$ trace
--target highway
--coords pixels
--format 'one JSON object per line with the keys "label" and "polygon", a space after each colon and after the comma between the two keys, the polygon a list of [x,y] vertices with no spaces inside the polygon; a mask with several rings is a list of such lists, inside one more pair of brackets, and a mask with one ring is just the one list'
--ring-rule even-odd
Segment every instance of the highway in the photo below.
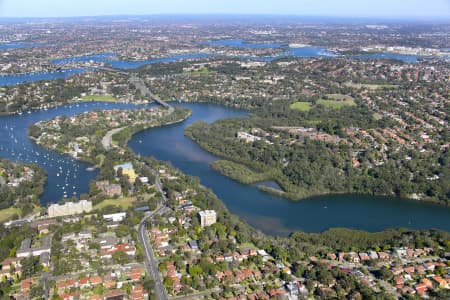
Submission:
{"label": "highway", "polygon": [[141,94],[145,97],[146,96],[148,96],[153,100],[159,104],[169,109],[169,113],[172,113],[174,110],[174,108],[166,102],[161,99],[157,96],[152,93],[145,84],[143,80],[140,78],[133,75],[129,78],[130,83],[134,84],[136,88],[140,90]]}
{"label": "highway", "polygon": [[159,213],[162,208],[161,208],[151,213],[149,216],[148,216],[143,219],[139,225],[138,229],[138,233],[139,239],[143,247],[145,256],[145,264],[147,268],[149,275],[153,278],[155,283],[155,287],[154,291],[157,299],[161,300],[165,300],[169,299],[161,277],[159,271],[158,262],[154,255],[149,238],[147,230],[146,221],[147,219],[151,219],[154,215]]}
{"label": "highway", "polygon": [[155,256],[150,242],[148,233],[147,228],[147,220],[151,220],[155,215],[162,214],[169,209],[166,204],[167,203],[167,199],[162,188],[161,180],[156,175],[155,184],[158,190],[162,196],[162,202],[160,206],[154,211],[147,214],[141,221],[138,227],[138,236],[144,250],[145,259],[145,263],[148,272],[155,282],[155,294],[157,299],[161,300],[165,300],[169,299],[168,295],[163,283],[159,270],[159,266],[158,261]]}
{"label": "highway", "polygon": [[[154,254],[149,238],[147,227],[147,221],[151,221],[154,215],[162,214],[168,210],[167,203],[167,199],[162,188],[162,184],[156,172],[154,170],[155,180],[155,184],[158,191],[162,194],[161,203],[155,211],[146,214],[139,224],[137,229],[138,231],[138,238],[144,250],[146,268],[149,275],[154,279],[155,285],[154,291],[157,299],[162,300],[168,300],[169,298],[159,271],[159,264]],[[140,90],[141,94],[145,97],[149,97],[156,102],[169,110],[169,114],[174,113],[174,108],[154,94],[149,90],[142,79],[134,75],[132,75],[129,80],[130,83],[134,84],[136,88]],[[106,150],[110,149],[112,136],[124,128],[118,128],[109,131],[102,141],[103,146]],[[129,73],[123,72],[115,69],[107,68],[103,68],[106,70],[117,72],[124,75],[129,75]]]}
{"label": "highway", "polygon": [[[169,104],[152,93],[145,84],[145,82],[140,78],[135,75],[131,75],[129,79],[129,82],[133,84],[136,88],[140,90],[141,94],[145,97],[147,96],[151,98],[152,100],[165,107],[169,109],[169,113],[172,113],[175,109]],[[102,67],[103,70],[105,70],[121,74],[127,76],[131,74],[117,69],[106,67]]]}

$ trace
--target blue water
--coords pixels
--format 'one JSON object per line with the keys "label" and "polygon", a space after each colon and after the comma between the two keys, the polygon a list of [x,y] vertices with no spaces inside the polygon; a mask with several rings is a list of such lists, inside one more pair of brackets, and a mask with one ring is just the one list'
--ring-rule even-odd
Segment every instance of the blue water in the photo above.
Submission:
{"label": "blue water", "polygon": [[[50,61],[55,65],[62,65],[71,63],[95,61],[96,62],[102,62],[112,67],[113,68],[125,70],[130,69],[135,69],[145,65],[183,60],[187,59],[204,58],[212,55],[204,53],[185,54],[181,54],[163,58],[140,61],[124,61],[110,58],[116,55],[113,53],[105,53],[103,54],[99,54],[57,59]],[[86,68],[79,68],[65,69],[63,68],[62,70],[49,72],[6,75],[0,75],[0,86],[10,86],[28,82],[33,82],[41,80],[51,80],[65,78],[88,71]]]}
{"label": "blue water", "polygon": [[42,43],[34,43],[16,42],[9,42],[5,43],[0,43],[0,50],[15,49],[21,49],[28,48],[39,47],[47,45],[48,44]]}
{"label": "blue water", "polygon": [[195,121],[213,122],[222,118],[246,116],[245,112],[211,104],[181,104],[194,112],[189,119],[182,123],[160,128],[146,130],[134,136],[129,145],[136,153],[147,156],[153,156],[161,160],[169,161],[175,166],[187,174],[199,177],[203,185],[212,189],[217,196],[222,200],[230,210],[252,225],[270,234],[281,235],[286,235],[295,230],[302,230],[308,232],[319,232],[334,227],[344,227],[372,231],[378,231],[389,228],[406,227],[420,229],[436,228],[450,230],[450,209],[429,203],[386,197],[379,197],[355,195],[333,195],[314,198],[296,202],[273,196],[261,191],[255,185],[244,185],[230,179],[211,169],[208,165],[218,158],[201,149],[198,145],[184,136],[184,128]]}
{"label": "blue water", "polygon": [[335,53],[332,52],[325,48],[317,47],[313,47],[307,46],[309,47],[293,48],[289,48],[289,51],[285,54],[283,54],[287,57],[289,56],[298,57],[335,57],[340,56]]}
{"label": "blue water", "polygon": [[288,44],[278,43],[248,43],[242,40],[230,39],[228,40],[221,40],[205,42],[199,44],[203,45],[216,46],[232,47],[246,49],[286,49],[286,51],[281,54],[270,56],[261,56],[257,57],[245,56],[238,56],[239,58],[252,60],[259,61],[273,61],[273,60],[285,57],[327,57],[338,56],[332,52],[325,48],[309,46],[296,48],[290,48]]}
{"label": "blue water", "polygon": [[274,43],[248,43],[242,40],[236,39],[226,39],[228,40],[207,41],[209,42],[200,43],[201,45],[218,46],[234,47],[238,48],[257,49],[264,49],[277,48],[286,47],[287,45],[288,44]]}
{"label": "blue water", "polygon": [[139,61],[130,61],[114,59],[112,58],[117,55],[113,53],[106,53],[102,54],[98,54],[67,58],[57,59],[50,62],[56,64],[63,64],[81,62],[87,62],[91,61],[98,62],[102,62],[109,65],[113,68],[126,70],[127,69],[135,69],[145,65],[160,63],[171,62],[182,60],[191,59],[205,58],[211,56],[210,54],[204,53],[180,54],[167,57],[147,60]]}
{"label": "blue water", "polygon": [[8,75],[0,75],[0,86],[11,86],[19,84],[24,83],[34,82],[42,80],[48,80],[63,79],[68,78],[74,75],[82,73],[86,71],[86,69],[80,68],[75,68],[71,69],[63,69],[59,71],[55,71],[38,73],[31,73]]}
{"label": "blue water", "polygon": [[[209,165],[216,157],[204,151],[197,145],[183,136],[184,129],[187,125],[199,120],[211,122],[228,117],[244,117],[246,112],[209,104],[184,104],[193,110],[193,116],[181,124],[144,131],[136,135],[130,142],[130,146],[139,154],[154,156],[159,159],[170,161],[184,172],[199,177],[203,185],[212,189],[224,202],[230,210],[254,226],[268,233],[279,235],[285,235],[295,230],[317,232],[333,227],[345,227],[373,231],[396,227],[407,227],[420,229],[435,228],[450,230],[450,209],[431,204],[393,198],[351,195],[326,196],[295,202],[272,196],[259,190],[254,185],[244,185],[234,181],[212,170]],[[128,104],[98,103],[83,103],[78,106],[68,105],[43,111],[34,111],[20,115],[0,117],[0,156],[13,160],[36,163],[44,168],[48,174],[48,182],[41,200],[42,204],[59,201],[63,196],[77,196],[88,191],[88,182],[96,177],[97,172],[88,172],[86,164],[75,161],[69,157],[46,150],[32,143],[27,136],[27,128],[33,123],[63,115],[72,115],[94,109],[131,108],[136,107]],[[126,69],[138,67],[145,64],[200,57],[208,54],[179,55],[166,58],[141,62],[132,62],[113,60],[109,53],[76,58],[71,58],[79,61],[94,60],[110,63],[113,67]],[[0,77],[0,85],[10,85],[28,81],[48,79],[64,78],[85,70],[75,69],[49,73],[7,76]],[[324,48],[307,47],[288,50],[304,57],[329,56]],[[62,59],[54,63],[65,63]]]}
{"label": "blue water", "polygon": [[406,63],[416,63],[419,58],[423,58],[421,56],[411,55],[402,54],[388,53],[371,53],[367,54],[361,54],[352,56],[352,57],[365,60],[370,59],[393,59],[405,62]]}
{"label": "blue water", "polygon": [[[134,136],[129,144],[136,153],[168,161],[187,174],[198,176],[202,184],[212,189],[231,211],[252,225],[268,233],[278,235],[286,235],[295,230],[303,230],[309,232],[317,232],[333,227],[345,227],[373,231],[396,227],[406,227],[422,229],[435,228],[450,230],[450,209],[432,204],[386,197],[351,195],[326,196],[294,202],[262,192],[255,185],[243,185],[216,172],[209,167],[210,162],[219,159],[203,150],[196,144],[184,136],[184,128],[193,122],[200,120],[210,122],[229,117],[245,117],[247,112],[216,105],[204,103],[200,104],[177,104],[191,109],[193,113],[191,117],[182,123],[143,131]],[[74,160],[68,156],[47,150],[34,144],[27,136],[27,128],[36,122],[53,118],[62,115],[70,116],[95,109],[109,109],[118,108],[129,109],[138,107],[130,104],[123,104],[91,102],[67,105],[50,109],[33,111],[19,115],[0,117],[0,156],[11,160],[36,163],[44,168],[48,175],[48,180],[41,200],[42,204],[59,201],[65,196],[77,196],[88,191],[89,182],[97,176],[97,171],[90,172],[86,170],[89,165]]]}
{"label": "blue water", "polygon": [[[217,46],[232,47],[246,49],[258,49],[281,48],[287,48],[287,51],[279,55],[262,57],[242,57],[255,60],[269,61],[285,57],[343,57],[325,48],[319,47],[309,46],[294,48],[290,48],[287,44],[277,43],[247,43],[242,40],[228,39],[230,40],[221,40],[205,42],[201,44],[213,46]],[[409,63],[417,62],[419,56],[388,53],[371,53],[369,54],[348,56],[361,59],[395,59]]]}
{"label": "blue water", "polygon": [[[62,66],[66,64],[74,63],[91,62],[104,63],[113,68],[125,70],[131,69],[135,69],[148,64],[165,63],[189,59],[199,59],[214,56],[214,54],[208,53],[200,53],[180,54],[162,58],[139,61],[134,61],[120,60],[116,58],[117,53],[102,53],[73,57],[56,59],[51,61],[52,64]],[[222,46],[259,49],[270,48],[286,48],[287,50],[283,53],[271,56],[262,56],[258,57],[252,56],[237,56],[237,58],[258,61],[264,61],[269,62],[278,59],[288,57],[344,57],[325,48],[311,46],[298,48],[289,48],[286,44],[276,43],[258,43],[254,44],[245,42],[241,40],[222,40],[203,43],[214,46]],[[72,69],[63,69],[59,71],[40,73],[17,74],[0,76],[0,86],[9,86],[27,82],[32,82],[42,80],[49,80],[61,78],[67,78],[83,72],[88,71],[88,69],[82,68],[76,68]],[[365,54],[349,56],[350,57],[361,59],[395,59],[410,63],[415,63],[420,56],[383,53],[373,53],[369,54]]]}
{"label": "blue water", "polygon": [[37,110],[21,115],[4,116],[0,117],[0,157],[6,158],[15,161],[35,163],[43,167],[47,173],[48,177],[48,181],[45,188],[45,192],[40,200],[42,204],[59,201],[64,197],[65,193],[68,197],[75,196],[88,192],[89,181],[93,179],[97,176],[97,172],[90,172],[86,170],[89,165],[74,160],[68,156],[59,154],[53,151],[49,151],[33,143],[28,137],[27,132],[30,125],[42,120],[46,120],[54,118],[61,115],[71,116],[79,113],[96,109],[129,108],[137,107],[129,104],[123,104],[90,102],[84,103],[67,105],[55,108],[51,108],[47,110]]}
{"label": "blue water", "polygon": [[56,65],[74,63],[82,62],[97,61],[104,61],[112,57],[116,56],[116,54],[114,53],[104,53],[100,54],[96,54],[79,56],[78,56],[66,58],[61,58],[50,61],[51,63]]}

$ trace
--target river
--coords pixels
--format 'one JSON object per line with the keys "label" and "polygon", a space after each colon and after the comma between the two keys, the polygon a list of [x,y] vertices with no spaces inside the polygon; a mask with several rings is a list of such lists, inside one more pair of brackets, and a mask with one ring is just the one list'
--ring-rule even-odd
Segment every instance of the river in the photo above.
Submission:
{"label": "river", "polygon": [[97,176],[97,172],[85,170],[90,166],[84,163],[74,160],[68,156],[59,154],[53,151],[49,151],[37,145],[30,140],[28,136],[27,131],[30,125],[42,120],[48,120],[63,115],[71,116],[79,113],[96,109],[131,108],[138,107],[130,104],[89,102],[87,103],[71,104],[45,110],[36,110],[19,115],[4,116],[0,117],[0,157],[16,161],[20,161],[30,163],[34,163],[44,168],[48,176],[48,180],[45,187],[45,191],[41,198],[41,203],[45,205],[50,202],[56,202],[60,200],[65,196],[69,197],[74,196],[80,196],[80,194],[88,192],[89,181],[93,179]]}
{"label": "river", "polygon": [[358,195],[334,195],[318,197],[296,202],[273,196],[261,191],[253,185],[245,185],[232,180],[216,172],[209,167],[210,163],[218,158],[203,150],[195,143],[184,136],[184,128],[196,121],[213,122],[220,119],[232,117],[242,117],[247,114],[242,111],[211,104],[176,104],[192,109],[192,116],[184,122],[170,126],[146,130],[134,136],[129,145],[136,153],[147,156],[153,156],[161,160],[169,161],[185,173],[199,177],[203,185],[213,190],[218,197],[223,201],[232,213],[236,214],[255,227],[267,233],[278,235],[286,235],[295,230],[302,230],[308,232],[319,232],[334,227],[342,227],[373,231],[378,231],[389,228],[405,227],[419,229],[437,228],[446,230],[450,230],[450,209],[433,204],[410,200],[387,197],[378,197]]}
{"label": "river", "polygon": [[[267,194],[252,185],[243,185],[216,172],[209,167],[210,163],[218,158],[201,149],[198,145],[184,136],[184,128],[193,122],[200,121],[212,122],[225,118],[246,116],[247,112],[217,105],[203,103],[178,105],[192,109],[192,116],[182,123],[143,131],[135,135],[128,144],[136,153],[171,162],[175,166],[187,174],[198,176],[202,184],[212,189],[231,211],[255,227],[271,234],[285,235],[295,230],[301,230],[309,232],[318,232],[333,227],[345,227],[373,231],[396,227],[407,227],[420,229],[435,228],[450,230],[450,209],[432,204],[409,200],[403,200],[394,198],[353,195],[344,195],[326,196],[294,202]],[[41,120],[46,120],[62,115],[72,116],[79,113],[96,109],[109,109],[118,108],[129,109],[139,107],[131,104],[89,102],[62,106],[45,110],[38,110],[18,115],[0,117],[0,156],[12,160],[36,163],[45,169],[48,175],[48,180],[41,201],[43,205],[52,202],[57,202],[65,196],[77,196],[88,191],[89,181],[95,178],[99,173],[86,171],[89,165],[74,160],[68,156],[49,151],[33,143],[27,136],[27,128],[32,124]]]}
{"label": "river", "polygon": [[[88,71],[96,68],[64,68],[64,65],[72,63],[81,63],[90,62],[103,63],[113,68],[125,70],[135,69],[148,64],[164,63],[190,59],[197,59],[215,56],[215,54],[209,53],[200,52],[196,53],[175,54],[171,56],[140,61],[124,60],[117,59],[117,53],[104,53],[65,58],[55,59],[49,62],[56,66],[60,66],[62,69],[58,71],[54,71],[38,73],[12,74],[0,75],[0,86],[10,86],[28,82],[32,82],[40,80],[49,80],[63,78],[68,78],[74,75]],[[201,43],[203,45],[257,49],[266,49],[273,48],[286,50],[283,53],[272,56],[261,56],[257,57],[249,56],[234,56],[230,55],[227,57],[232,57],[254,61],[260,61],[269,62],[278,59],[287,57],[310,58],[324,57],[327,58],[346,57],[337,53],[321,47],[308,46],[302,47],[290,47],[286,44],[276,43],[264,44],[266,43],[247,43],[241,40],[220,40]],[[410,63],[415,63],[421,57],[413,55],[394,54],[386,53],[372,53],[367,54],[348,56],[358,59],[394,59]],[[23,47],[23,44],[9,44],[11,49]],[[0,44],[0,50],[5,51],[8,44]],[[31,44],[35,46],[40,44]]]}
{"label": "river", "polygon": [[[193,115],[186,121],[175,125],[147,130],[137,134],[130,142],[130,147],[137,153],[168,161],[186,173],[200,178],[202,184],[212,189],[231,211],[252,225],[270,234],[285,235],[295,230],[302,230],[308,232],[319,232],[332,227],[344,227],[372,231],[379,231],[387,228],[406,227],[421,229],[436,228],[450,231],[450,209],[432,204],[386,197],[378,197],[354,195],[342,195],[326,196],[294,202],[267,194],[252,185],[244,185],[234,181],[212,170],[209,165],[216,157],[206,152],[184,136],[184,128],[195,121],[213,122],[222,118],[235,117],[245,117],[246,112],[215,105],[204,104],[178,104],[192,109]],[[101,103],[92,102],[62,106],[45,110],[28,111],[22,115],[0,117],[0,156],[11,160],[36,163],[44,168],[48,175],[48,181],[41,199],[42,205],[58,201],[64,197],[77,196],[88,191],[88,182],[96,177],[97,171],[90,172],[86,170],[89,166],[64,155],[49,151],[31,142],[27,135],[27,128],[33,123],[63,115],[73,115],[95,109],[136,108],[130,104]],[[151,63],[166,62],[196,57],[197,56],[181,55],[141,62],[131,62],[115,60],[108,54],[100,54],[62,60],[52,61],[56,64],[78,61],[98,60],[113,63],[115,68],[128,69]],[[0,77],[0,85],[12,85],[27,81],[62,78],[68,77],[86,70],[82,69],[71,69],[60,72],[40,73],[5,76]],[[297,56],[308,57],[327,56],[326,49],[306,47],[288,51],[297,51]]]}

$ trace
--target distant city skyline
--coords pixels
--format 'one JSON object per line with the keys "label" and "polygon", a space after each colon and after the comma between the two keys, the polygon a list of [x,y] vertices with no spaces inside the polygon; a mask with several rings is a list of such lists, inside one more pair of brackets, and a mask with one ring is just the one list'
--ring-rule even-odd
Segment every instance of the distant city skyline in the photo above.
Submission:
{"label": "distant city skyline", "polygon": [[340,17],[376,18],[395,18],[450,19],[450,0],[375,0],[275,0],[163,0],[159,1],[131,0],[124,1],[114,0],[0,0],[0,17],[14,18],[27,17],[65,17],[88,16],[121,15],[187,14],[250,14]]}

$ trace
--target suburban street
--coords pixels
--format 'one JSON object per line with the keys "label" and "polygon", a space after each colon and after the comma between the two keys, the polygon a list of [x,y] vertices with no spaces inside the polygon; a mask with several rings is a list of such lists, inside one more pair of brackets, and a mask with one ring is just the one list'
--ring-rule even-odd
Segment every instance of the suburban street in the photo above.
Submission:
{"label": "suburban street", "polygon": [[[397,291],[395,287],[393,286],[388,282],[384,280],[378,279],[370,272],[369,268],[365,267],[362,268],[366,268],[366,269],[368,273],[368,277],[371,281],[379,283],[384,289],[397,299],[399,299],[400,295]],[[351,269],[358,268],[358,265],[348,262],[340,262],[333,260],[327,260],[327,263],[334,267]]]}
{"label": "suburban street", "polygon": [[155,284],[155,294],[157,299],[164,300],[168,298],[167,292],[163,284],[162,279],[159,272],[158,262],[154,255],[148,235],[147,230],[146,224],[146,220],[153,217],[153,215],[158,214],[162,207],[143,219],[139,225],[138,230],[139,239],[143,247],[145,256],[145,263],[147,270],[150,275],[154,280]]}
{"label": "suburban street", "polygon": [[147,220],[152,219],[155,215],[164,213],[168,208],[166,205],[167,199],[162,188],[161,182],[158,176],[155,177],[155,183],[157,190],[161,193],[162,197],[162,205],[158,207],[155,211],[148,213],[141,221],[138,227],[138,236],[141,243],[143,247],[145,256],[145,263],[147,270],[150,275],[154,280],[155,284],[155,294],[158,299],[162,300],[169,299],[168,295],[159,272],[159,266],[158,261],[155,257],[149,238],[147,228]]}

